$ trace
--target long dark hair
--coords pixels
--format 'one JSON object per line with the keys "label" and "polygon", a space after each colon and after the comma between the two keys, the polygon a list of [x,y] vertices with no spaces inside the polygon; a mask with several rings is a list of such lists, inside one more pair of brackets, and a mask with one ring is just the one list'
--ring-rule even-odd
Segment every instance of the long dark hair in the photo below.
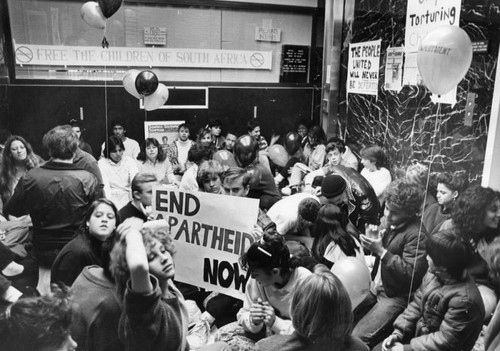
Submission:
{"label": "long dark hair", "polygon": [[138,154],[137,159],[138,160],[145,162],[147,160],[146,149],[147,147],[151,145],[155,146],[158,150],[157,161],[160,162],[166,161],[165,160],[167,156],[165,151],[156,138],[147,138],[142,144],[140,149],[140,153]]}
{"label": "long dark hair", "polygon": [[451,217],[456,230],[457,234],[463,237],[477,241],[479,239],[484,235],[486,230],[483,223],[488,207],[497,200],[500,199],[498,195],[493,189],[483,187],[479,185],[474,185],[465,190],[463,194],[458,197],[452,212]]}
{"label": "long dark hair", "polygon": [[319,261],[330,267],[333,265],[323,257],[327,247],[331,242],[335,242],[347,256],[356,256],[356,250],[360,249],[351,235],[347,231],[346,229],[348,222],[347,214],[338,207],[332,204],[325,205],[319,210],[315,226],[313,232],[314,239],[312,249],[313,256]]}
{"label": "long dark hair", "polygon": [[0,175],[0,194],[5,200],[11,197],[14,190],[13,186],[15,178],[15,162],[10,149],[11,145],[14,141],[19,141],[25,145],[27,156],[24,162],[27,170],[28,171],[41,165],[43,161],[39,156],[34,153],[30,144],[22,136],[14,135],[7,139],[2,154],[2,159]]}

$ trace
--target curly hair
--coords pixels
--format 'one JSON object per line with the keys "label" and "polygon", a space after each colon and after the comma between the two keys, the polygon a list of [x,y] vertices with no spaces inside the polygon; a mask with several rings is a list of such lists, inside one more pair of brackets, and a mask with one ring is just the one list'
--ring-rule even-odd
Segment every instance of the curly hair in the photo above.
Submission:
{"label": "curly hair", "polygon": [[70,327],[72,311],[67,288],[57,286],[53,285],[51,294],[39,297],[25,298],[20,299],[10,306],[7,309],[0,317],[0,338],[2,341],[2,346],[6,346],[5,350],[16,351],[37,351],[49,349],[57,349],[67,339],[70,332]]}
{"label": "curly hair", "polygon": [[215,152],[215,148],[212,144],[205,142],[197,142],[193,145],[192,145],[188,152],[188,161],[192,162],[198,165],[203,161],[210,160]]}
{"label": "curly hair", "polygon": [[4,148],[2,152],[0,176],[0,195],[2,196],[4,203],[13,195],[16,176],[15,162],[11,150],[11,146],[14,141],[19,141],[26,147],[27,158],[23,161],[27,171],[40,166],[43,162],[40,156],[36,155],[33,151],[32,146],[22,136],[14,135],[7,139]]}
{"label": "curly hair", "polygon": [[[130,277],[130,273],[126,259],[126,249],[127,245],[125,240],[121,239],[116,242],[110,254],[110,270],[115,282],[116,291],[120,301],[123,301],[124,294],[126,289],[126,284]],[[147,228],[143,228],[141,231],[145,248],[147,254],[149,254],[153,245],[154,241],[159,241],[173,257],[175,253],[175,248],[172,237],[166,232],[162,230],[153,231]]]}
{"label": "curly hair", "polygon": [[404,209],[406,213],[418,215],[421,210],[423,199],[423,190],[420,186],[405,179],[398,179],[400,180],[393,181],[386,189],[384,196],[386,203],[401,209]]}
{"label": "curly hair", "polygon": [[436,183],[438,184],[440,183],[446,186],[450,191],[456,191],[460,194],[467,188],[468,182],[464,175],[460,173],[454,173],[444,172],[438,174],[436,178]]}
{"label": "curly hair", "polygon": [[483,231],[485,230],[483,222],[488,208],[492,204],[499,199],[498,194],[490,188],[486,188],[479,185],[475,185],[466,189],[460,197],[456,200],[451,216],[457,234],[474,240],[480,238]]}
{"label": "curly hair", "polygon": [[167,155],[163,148],[160,144],[156,138],[147,138],[142,144],[141,143],[140,152],[137,157],[137,160],[141,161],[144,163],[147,159],[147,155],[146,151],[147,147],[152,146],[150,145],[154,146],[158,149],[157,160],[158,162],[162,162],[166,160]]}

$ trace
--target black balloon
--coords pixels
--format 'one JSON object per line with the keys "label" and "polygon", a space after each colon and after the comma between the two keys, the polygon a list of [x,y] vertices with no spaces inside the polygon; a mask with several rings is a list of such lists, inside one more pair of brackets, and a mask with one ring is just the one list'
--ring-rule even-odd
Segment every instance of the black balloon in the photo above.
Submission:
{"label": "black balloon", "polygon": [[123,0],[98,0],[98,3],[104,16],[107,18],[111,17],[121,6],[123,2]]}
{"label": "black balloon", "polygon": [[159,84],[157,76],[151,71],[146,70],[139,73],[136,78],[135,82],[135,86],[138,93],[143,96],[149,96],[155,92]]}
{"label": "black balloon", "polygon": [[356,202],[356,208],[358,209],[360,217],[365,223],[372,224],[379,224],[380,203],[370,183],[358,172],[351,168],[339,165],[337,166],[331,166],[332,173],[341,175],[349,183]]}
{"label": "black balloon", "polygon": [[236,162],[241,167],[245,168],[250,165],[255,161],[258,156],[259,146],[258,142],[250,135],[244,135],[239,137],[236,142],[233,150]]}
{"label": "black balloon", "polygon": [[301,138],[297,132],[288,132],[285,138],[285,148],[289,155],[291,156],[295,154],[299,149],[301,145]]}

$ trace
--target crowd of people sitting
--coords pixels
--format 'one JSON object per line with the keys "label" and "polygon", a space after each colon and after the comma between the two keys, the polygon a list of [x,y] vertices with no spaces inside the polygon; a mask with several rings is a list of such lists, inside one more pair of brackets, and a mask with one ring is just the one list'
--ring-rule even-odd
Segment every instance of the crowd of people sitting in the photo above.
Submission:
{"label": "crowd of people sitting", "polygon": [[[367,145],[358,152],[337,137],[327,140],[323,128],[302,123],[281,138],[273,135],[269,144],[261,134],[259,122],[251,119],[243,136],[229,130],[223,137],[221,120],[213,120],[192,139],[191,126],[179,124],[177,138],[166,145],[151,137],[140,143],[126,136],[126,124],[115,120],[96,161],[77,121],[54,127],[42,137],[51,159],[44,161],[25,138],[2,131],[0,181],[0,350],[25,351],[74,350],[317,350],[498,350],[500,346],[500,224],[500,192],[468,182],[465,172],[432,173],[427,165],[418,162],[402,172],[394,172],[381,145]],[[259,212],[252,235],[254,242],[239,258],[240,266],[249,273],[243,300],[175,280],[176,243],[165,220],[157,220],[152,205],[155,187],[223,196],[247,197],[258,200]]]}

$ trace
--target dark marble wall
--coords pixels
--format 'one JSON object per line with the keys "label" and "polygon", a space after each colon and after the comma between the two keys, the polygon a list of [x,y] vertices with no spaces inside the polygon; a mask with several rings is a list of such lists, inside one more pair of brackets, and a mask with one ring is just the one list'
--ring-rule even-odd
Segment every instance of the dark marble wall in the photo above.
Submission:
{"label": "dark marble wall", "polygon": [[[339,132],[354,149],[359,151],[363,146],[374,143],[382,144],[387,151],[394,173],[417,161],[422,161],[431,165],[432,171],[465,171],[471,180],[478,180],[482,173],[494,85],[500,34],[500,0],[462,0],[460,25],[469,35],[472,41],[489,40],[489,49],[487,54],[474,54],[472,64],[466,76],[457,88],[457,103],[454,107],[442,104],[440,109],[430,99],[430,93],[424,86],[404,86],[400,92],[387,91],[383,88],[385,64],[384,58],[387,46],[404,46],[406,2],[399,0],[356,0],[354,18],[344,22],[341,77],[341,102],[338,123]],[[345,90],[349,42],[361,42],[382,39],[382,45],[378,99],[374,96],[351,94],[346,98]],[[467,93],[477,94],[475,107],[471,126],[464,123]]]}

